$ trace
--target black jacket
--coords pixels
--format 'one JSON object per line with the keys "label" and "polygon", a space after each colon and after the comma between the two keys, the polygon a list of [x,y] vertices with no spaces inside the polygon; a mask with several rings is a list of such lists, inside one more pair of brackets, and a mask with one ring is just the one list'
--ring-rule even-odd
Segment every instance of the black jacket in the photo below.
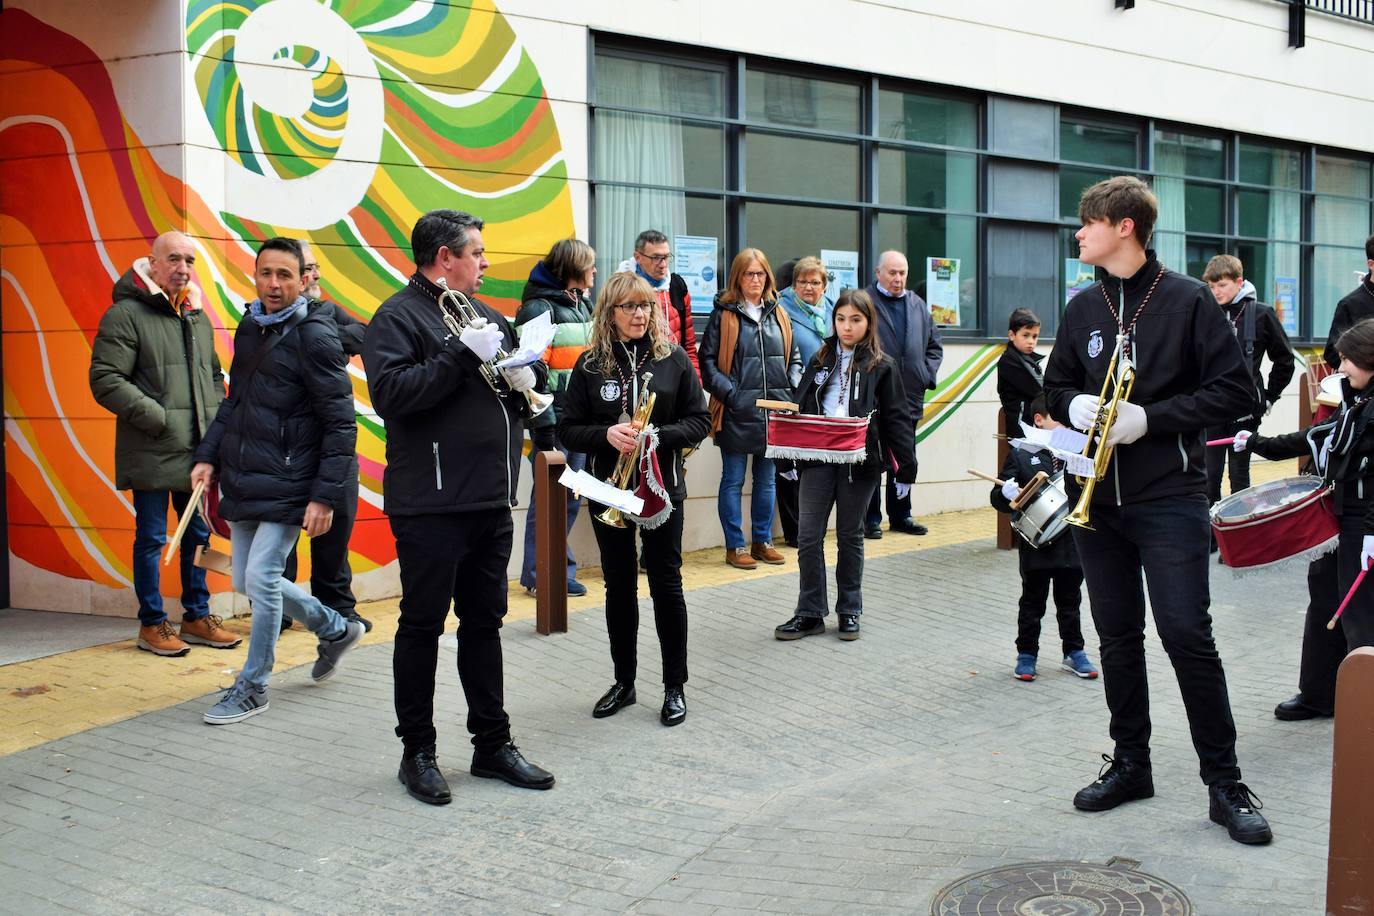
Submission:
{"label": "black jacket", "polygon": [[1324,422],[1296,432],[1273,437],[1254,435],[1248,441],[1248,449],[1264,458],[1278,460],[1290,458],[1312,457],[1314,465],[1325,441],[1345,423],[1353,424],[1349,448],[1340,454],[1330,456],[1322,478],[1333,485],[1333,506],[1337,515],[1343,518],[1362,518],[1365,534],[1374,534],[1374,432],[1369,426],[1374,407],[1369,400],[1356,401],[1356,394],[1346,381],[1342,381],[1343,405],[1334,415]]}
{"label": "black jacket", "polygon": [[1022,354],[1009,341],[997,364],[997,393],[1004,412],[1007,435],[1018,437],[1022,435],[1020,420],[1033,425],[1033,414],[1030,410],[1030,404],[1043,390],[1043,370],[1040,364],[1046,358],[1040,353]]}
{"label": "black jacket", "polygon": [[339,305],[329,300],[312,300],[307,307],[312,311],[318,310],[335,322],[341,346],[345,354],[351,357],[361,354],[368,325],[349,313]]}
{"label": "black jacket", "polygon": [[1333,369],[1339,369],[1340,358],[1335,346],[1339,336],[1360,320],[1374,316],[1374,275],[1366,275],[1357,288],[1340,300],[1334,312],[1323,356],[1326,363]]}
{"label": "black jacket", "polygon": [[[895,481],[911,484],[915,482],[917,469],[915,454],[914,422],[901,378],[894,361],[885,354],[872,370],[863,369],[867,359],[866,352],[856,352],[850,363],[849,396],[849,416],[856,417],[872,415],[867,433],[865,461],[855,468],[875,476],[891,469],[896,462]],[[823,413],[822,399],[824,384],[834,372],[838,359],[837,341],[833,335],[809,365],[798,388],[798,402],[802,414],[819,415]],[[794,465],[805,467],[818,462],[798,461]],[[828,349],[828,355],[823,363],[819,360]]]}
{"label": "black jacket", "polygon": [[[1081,568],[1071,532],[1064,530],[1049,544],[1039,548],[1034,547],[1018,534],[1017,539],[1021,570],[1074,569]],[[1023,488],[1040,470],[1053,477],[1055,473],[1053,455],[1047,450],[1032,452],[1018,448],[1010,448],[999,475],[1002,480],[1014,480]],[[1010,502],[1003,494],[1001,485],[993,484],[990,493],[990,504],[999,512],[1012,514]]]}
{"label": "black jacket", "polygon": [[1096,487],[1093,503],[1123,505],[1174,495],[1206,493],[1203,429],[1244,415],[1252,405],[1251,379],[1227,322],[1206,284],[1162,268],[1151,250],[1144,265],[1131,278],[1110,278],[1079,292],[1067,306],[1044,377],[1051,416],[1069,425],[1069,404],[1077,394],[1099,396],[1118,333],[1117,319],[1108,305],[1107,294],[1119,313],[1125,296],[1124,323],[1129,326],[1162,269],[1163,273],[1134,330],[1132,353],[1138,373],[1129,402],[1145,407],[1148,433],[1136,442],[1116,448],[1107,475]]}
{"label": "black jacket", "polygon": [[[873,283],[865,290],[873,300],[877,312],[880,343],[885,354],[893,358],[898,367],[916,421],[922,418],[925,392],[936,387],[938,372],[943,360],[943,348],[940,335],[927,303],[909,289],[899,298],[888,297]],[[906,334],[901,335],[903,324]]]}
{"label": "black jacket", "polygon": [[[1292,378],[1295,370],[1295,362],[1286,333],[1274,309],[1251,296],[1222,306],[1244,355],[1248,355],[1252,376],[1252,407],[1238,420],[1259,420],[1270,404],[1278,400]],[[1262,361],[1267,354],[1272,364],[1267,385],[1262,374]]]}
{"label": "black jacket", "polygon": [[[784,351],[782,331],[777,315],[779,307],[775,300],[763,303],[760,321],[756,322],[747,315],[739,303],[723,303],[718,295],[699,346],[698,353],[703,384],[712,397],[721,400],[726,407],[721,429],[714,440],[723,451],[763,455],[766,448],[765,412],[753,405],[760,398],[792,401],[802,371],[800,351],[794,338],[790,353]],[[732,364],[728,376],[719,370],[720,326],[725,311],[735,313],[740,325]]]}
{"label": "black jacket", "polygon": [[[343,505],[346,484],[355,458],[356,428],[352,390],[335,324],[324,311],[308,309],[280,324],[262,327],[246,315],[236,330],[229,391],[194,458],[216,466],[222,495],[218,510],[226,520],[301,524],[307,502],[316,501],[337,509]],[[259,360],[258,351],[279,335],[279,342]]]}
{"label": "black jacket", "polygon": [[[682,449],[696,447],[709,433],[710,417],[699,380],[683,348],[673,344],[669,356],[659,361],[647,360],[638,373],[651,372],[650,389],[657,395],[650,423],[657,428],[659,439],[658,460],[666,490],[675,503],[687,498]],[[622,407],[620,374],[606,375],[588,366],[590,351],[580,354],[571,376],[558,429],[559,440],[570,450],[588,454],[590,474],[603,480],[610,477],[619,454],[606,440],[606,429],[620,422]],[[614,346],[615,357],[626,380],[632,377],[647,341]],[[623,392],[626,411],[633,416],[637,395],[634,390]]]}
{"label": "black jacket", "polygon": [[[416,515],[508,508],[514,505],[527,401],[514,391],[500,397],[481,376],[479,361],[443,323],[437,298],[441,290],[417,273],[407,286],[381,304],[368,327],[362,353],[373,407],[386,425],[386,468],[384,476],[384,511],[390,515]],[[506,349],[516,347],[516,337],[505,317],[484,303],[468,297],[479,314],[503,329]],[[541,362],[532,366],[541,382],[545,373]]]}

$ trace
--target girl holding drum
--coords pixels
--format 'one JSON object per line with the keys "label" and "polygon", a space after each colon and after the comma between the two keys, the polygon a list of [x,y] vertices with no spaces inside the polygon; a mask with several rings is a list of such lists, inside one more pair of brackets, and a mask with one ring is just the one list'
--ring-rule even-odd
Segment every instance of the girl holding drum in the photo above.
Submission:
{"label": "girl holding drum", "polygon": [[[1374,563],[1374,428],[1369,427],[1374,410],[1374,319],[1364,319],[1345,331],[1335,343],[1341,358],[1339,370],[1345,377],[1341,384],[1342,404],[1330,419],[1309,429],[1274,437],[1238,431],[1232,446],[1238,452],[1248,449],[1265,458],[1280,459],[1311,455],[1325,483],[1333,486],[1333,507],[1340,524],[1337,559],[1340,594],[1346,594],[1360,571]],[[1356,591],[1341,620],[1348,649],[1374,645],[1374,588],[1366,586]]]}
{"label": "girl holding drum", "polygon": [[774,629],[778,640],[792,640],[823,633],[829,611],[823,542],[831,509],[837,509],[836,529],[839,554],[836,573],[838,630],[840,640],[859,639],[859,617],[862,612],[863,527],[866,508],[884,470],[894,467],[899,496],[905,496],[914,481],[916,472],[912,414],[895,361],[882,353],[877,333],[877,318],[871,297],[862,290],[847,290],[838,298],[832,317],[832,333],[806,367],[797,395],[801,413],[834,417],[870,417],[863,460],[857,464],[800,460],[789,474],[800,474],[798,535],[799,595],[794,617]]}

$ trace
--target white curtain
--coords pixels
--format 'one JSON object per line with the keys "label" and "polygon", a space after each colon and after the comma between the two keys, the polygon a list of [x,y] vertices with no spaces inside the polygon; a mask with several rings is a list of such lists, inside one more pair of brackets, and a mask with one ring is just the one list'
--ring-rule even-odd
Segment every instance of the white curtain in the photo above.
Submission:
{"label": "white curtain", "polygon": [[[1185,183],[1182,178],[1156,176],[1153,181],[1153,189],[1159,201],[1159,216],[1156,224],[1153,246],[1162,265],[1182,273],[1187,271],[1186,244],[1186,198]],[[1185,170],[1185,154],[1181,145],[1176,142],[1155,142],[1155,168],[1157,172],[1181,175]]]}

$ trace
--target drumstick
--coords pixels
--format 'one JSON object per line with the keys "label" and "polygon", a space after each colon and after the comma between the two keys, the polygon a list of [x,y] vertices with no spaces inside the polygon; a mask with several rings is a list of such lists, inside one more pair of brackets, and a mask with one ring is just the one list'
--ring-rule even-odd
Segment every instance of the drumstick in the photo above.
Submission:
{"label": "drumstick", "polygon": [[1367,567],[1360,571],[1341,604],[1326,625],[1327,630],[1333,630],[1336,624],[1369,570]]}
{"label": "drumstick", "polygon": [[1206,444],[1207,447],[1230,445],[1234,443],[1236,437],[1227,437],[1207,441]]}
{"label": "drumstick", "polygon": [[972,468],[965,469],[969,474],[1000,485],[1004,485],[1005,481]]}
{"label": "drumstick", "polygon": [[163,562],[164,566],[169,565],[172,557],[178,547],[191,520],[194,516],[207,484],[203,479],[193,490],[186,509],[182,515],[177,528],[169,544]]}

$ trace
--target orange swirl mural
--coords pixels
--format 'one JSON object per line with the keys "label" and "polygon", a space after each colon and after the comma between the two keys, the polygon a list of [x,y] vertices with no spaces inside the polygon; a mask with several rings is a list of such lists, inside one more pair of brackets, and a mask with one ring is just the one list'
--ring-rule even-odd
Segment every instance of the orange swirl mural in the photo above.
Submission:
{"label": "orange swirl mural", "polygon": [[[114,282],[163,230],[179,228],[197,240],[197,282],[216,328],[218,356],[228,368],[233,333],[251,290],[252,251],[259,240],[277,234],[309,239],[323,271],[326,294],[363,319],[410,274],[408,229],[422,212],[436,206],[466,208],[486,218],[491,269],[483,297],[510,313],[531,265],[554,240],[573,234],[570,194],[556,127],[539,75],[503,17],[487,2],[464,8],[389,0],[288,1],[182,2],[186,51],[171,54],[173,74],[158,104],[187,118],[178,157],[147,150],[123,109],[111,49],[102,54],[36,15],[9,5],[0,14],[0,294],[3,300],[6,494],[16,604],[132,615],[133,504],[113,483],[114,420],[93,401],[87,381],[91,344]],[[353,365],[362,496],[351,548],[354,572],[366,573],[395,560],[394,545],[380,508],[385,429],[370,409],[361,364]],[[319,47],[266,42],[289,13],[293,34],[309,36]],[[174,574],[163,578],[165,593],[178,589]],[[211,576],[214,588],[228,590],[227,578]],[[184,175],[163,166],[181,161]]]}

